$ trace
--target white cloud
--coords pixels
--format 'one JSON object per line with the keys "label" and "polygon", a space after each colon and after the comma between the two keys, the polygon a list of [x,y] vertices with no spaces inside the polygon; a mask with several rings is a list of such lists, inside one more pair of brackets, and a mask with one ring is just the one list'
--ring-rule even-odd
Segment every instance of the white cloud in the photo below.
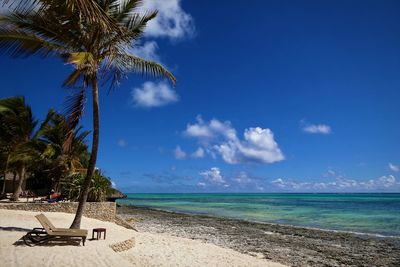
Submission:
{"label": "white cloud", "polygon": [[282,178],[278,178],[278,179],[272,181],[271,183],[272,183],[280,187],[284,187],[286,183]]}
{"label": "white cloud", "polygon": [[262,186],[256,185],[256,189],[259,191],[265,191],[265,188]]}
{"label": "white cloud", "polygon": [[221,145],[217,146],[217,149],[221,154],[227,163],[253,162],[268,163],[272,163],[280,161],[284,159],[284,157],[280,149],[274,139],[274,135],[270,129],[263,129],[259,127],[254,128],[250,128],[245,130],[244,137],[244,142],[236,139]]}
{"label": "white cloud", "polygon": [[199,182],[196,184],[200,187],[206,187],[206,184],[203,182]]}
{"label": "white cloud", "polygon": [[331,176],[335,176],[336,175],[335,171],[334,171],[330,169],[327,171],[327,175]]}
{"label": "white cloud", "polygon": [[136,46],[131,51],[131,53],[142,58],[159,62],[161,61],[158,52],[158,45],[156,41],[149,39],[160,38],[168,38],[171,40],[180,40],[194,36],[195,29],[192,16],[184,11],[181,6],[181,0],[145,0],[139,8],[134,12],[143,13],[158,10],[158,14],[155,18],[148,22],[147,26],[144,32],[145,37],[147,37],[147,41]]}
{"label": "white cloud", "polygon": [[290,189],[294,190],[305,189],[305,188],[309,189],[309,187],[310,183],[304,182],[297,182],[287,181],[281,178],[279,178],[271,182],[274,185],[280,188],[285,189]]}
{"label": "white cloud", "polygon": [[112,180],[111,179],[111,184],[112,188],[117,188],[116,183]]}
{"label": "white cloud", "polygon": [[394,172],[399,172],[400,170],[400,166],[392,164],[393,163],[389,163],[388,165],[390,170]]}
{"label": "white cloud", "polygon": [[209,170],[206,170],[199,173],[205,180],[214,184],[226,184],[226,182],[224,178],[221,173],[220,169],[217,167],[213,167]]}
{"label": "white cloud", "polygon": [[172,39],[180,39],[193,36],[195,29],[193,20],[192,16],[184,11],[181,6],[181,0],[147,0],[143,2],[141,10],[145,11],[158,10],[158,14],[156,18],[150,21],[147,26],[145,31],[145,35],[149,37],[164,37]]}
{"label": "white cloud", "polygon": [[196,151],[192,153],[191,157],[196,158],[203,158],[205,154],[205,152],[203,148],[199,147]]}
{"label": "white cloud", "polygon": [[119,139],[117,143],[118,146],[121,147],[126,147],[128,145],[127,141],[123,139]]}
{"label": "white cloud", "polygon": [[177,146],[174,151],[175,158],[181,160],[186,158],[186,152],[182,150],[180,146]]}
{"label": "white cloud", "polygon": [[326,173],[323,174],[324,177],[336,177],[336,173],[333,169],[329,168]]}
{"label": "white cloud", "polygon": [[135,106],[140,107],[145,107],[147,108],[164,106],[171,103],[177,102],[179,99],[179,97],[175,91],[165,82],[153,83],[155,82],[145,82],[142,86],[138,88],[134,88],[131,93],[133,102]]}
{"label": "white cloud", "polygon": [[303,127],[303,131],[307,133],[314,134],[324,134],[326,135],[331,133],[332,131],[330,126],[325,124],[317,124],[319,125],[313,124],[308,124],[310,125],[306,125]]}
{"label": "white cloud", "polygon": [[240,171],[233,180],[236,184],[237,185],[232,185],[242,190],[251,191],[255,190],[258,191],[263,191],[265,190],[264,185],[264,180],[253,176],[244,171]]}
{"label": "white cloud", "polygon": [[400,184],[392,174],[388,176],[382,176],[376,179],[372,179],[364,181],[359,181],[352,179],[345,178],[340,176],[336,177],[335,180],[327,182],[301,182],[288,180],[281,178],[272,181],[271,184],[279,188],[284,189],[290,191],[318,191],[341,192],[352,192],[375,191],[386,191],[389,189],[396,190],[400,190]]}
{"label": "white cloud", "polygon": [[252,178],[245,172],[244,173],[243,171],[239,173],[235,179],[236,182],[242,185],[250,184],[254,182]]}
{"label": "white cloud", "polygon": [[196,117],[197,123],[193,124],[187,124],[187,127],[184,133],[186,135],[191,137],[195,137],[205,139],[214,137],[215,134],[209,126],[205,124],[201,116],[199,115]]}
{"label": "white cloud", "polygon": [[387,188],[388,188],[397,184],[396,179],[393,175],[388,175],[390,176],[381,176],[378,180],[378,184],[379,184]]}
{"label": "white cloud", "polygon": [[245,129],[243,137],[244,137],[243,141],[239,139],[235,130],[229,121],[222,122],[216,119],[212,119],[209,123],[204,122],[201,116],[197,116],[197,123],[193,124],[188,124],[184,133],[187,136],[197,138],[200,144],[206,147],[207,151],[210,151],[210,154],[215,153],[219,154],[226,163],[233,164],[249,162],[268,163],[272,163],[280,161],[284,159],[284,156],[275,140],[271,129],[258,127]]}
{"label": "white cloud", "polygon": [[138,45],[133,48],[131,52],[134,55],[141,58],[148,60],[157,61],[155,62],[160,62],[160,58],[158,54],[157,53],[158,46],[156,42],[154,41],[147,41],[142,45]]}

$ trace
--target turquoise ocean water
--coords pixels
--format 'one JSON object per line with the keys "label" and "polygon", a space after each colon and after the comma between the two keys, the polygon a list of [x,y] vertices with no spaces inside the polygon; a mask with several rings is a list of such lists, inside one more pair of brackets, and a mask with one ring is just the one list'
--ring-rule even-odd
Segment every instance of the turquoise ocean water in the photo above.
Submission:
{"label": "turquoise ocean water", "polygon": [[201,214],[260,222],[276,223],[319,228],[323,229],[349,231],[385,235],[400,236],[400,193],[392,194],[293,194],[279,194],[275,193],[257,194],[213,194],[127,194],[127,199],[118,200],[118,204],[132,205],[159,209],[169,211],[193,214]]}

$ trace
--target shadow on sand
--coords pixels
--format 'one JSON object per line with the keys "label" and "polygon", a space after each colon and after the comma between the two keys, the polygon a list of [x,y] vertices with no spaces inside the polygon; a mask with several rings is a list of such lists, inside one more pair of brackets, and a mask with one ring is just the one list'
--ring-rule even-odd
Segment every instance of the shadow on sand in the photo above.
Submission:
{"label": "shadow on sand", "polygon": [[[76,246],[80,246],[81,240],[80,238],[60,237],[58,237],[47,241],[43,243],[40,243],[33,245],[36,246],[50,247],[55,246],[70,246],[72,245]],[[32,229],[27,228],[13,227],[6,227],[0,226],[0,231],[21,232],[27,233],[28,232],[32,230]],[[14,246],[27,246],[24,241],[23,239],[23,235],[20,239],[13,243]],[[88,239],[88,241],[92,241],[97,239]]]}
{"label": "shadow on sand", "polygon": [[27,232],[31,230],[31,229],[26,228],[14,227],[4,227],[0,226],[0,231],[10,231],[23,232]]}
{"label": "shadow on sand", "polygon": [[[58,246],[80,246],[81,240],[82,239],[64,238],[55,238],[42,243],[33,244],[33,246],[51,247]],[[15,246],[24,246],[28,247],[25,243],[23,239],[23,237],[21,237],[21,238],[12,244]]]}

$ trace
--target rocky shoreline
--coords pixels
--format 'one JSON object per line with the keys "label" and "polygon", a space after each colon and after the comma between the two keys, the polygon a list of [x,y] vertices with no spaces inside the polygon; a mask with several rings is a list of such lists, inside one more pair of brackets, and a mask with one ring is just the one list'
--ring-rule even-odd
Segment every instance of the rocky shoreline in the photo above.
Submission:
{"label": "rocky shoreline", "polygon": [[361,235],[350,233],[328,231],[281,225],[257,223],[238,220],[199,215],[193,215],[181,214],[131,206],[117,207],[117,213],[136,227],[140,232],[165,233],[180,237],[199,240],[252,255],[259,258],[264,258],[291,266],[400,266],[400,238],[394,237],[379,237],[368,235]]}

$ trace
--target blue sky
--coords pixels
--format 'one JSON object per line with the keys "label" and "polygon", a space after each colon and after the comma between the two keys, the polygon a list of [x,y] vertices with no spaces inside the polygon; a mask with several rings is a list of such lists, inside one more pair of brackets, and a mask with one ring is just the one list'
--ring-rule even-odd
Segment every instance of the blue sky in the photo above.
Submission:
{"label": "blue sky", "polygon": [[[154,80],[132,75],[115,91],[107,95],[106,87],[101,92],[101,129],[98,165],[124,192],[366,192],[371,191],[400,192],[400,16],[400,1],[251,1],[235,1],[227,5],[227,1],[158,0],[145,2],[143,9],[158,8],[160,12],[158,19],[150,24],[141,46],[135,49],[135,53],[146,58],[159,60],[176,75],[178,82],[175,88],[163,80]],[[33,108],[36,117],[42,120],[50,107],[63,112],[63,102],[69,91],[60,86],[71,68],[55,58],[45,59],[37,58],[13,59],[0,54],[1,96],[24,95]],[[82,123],[87,130],[91,128],[90,99]]]}

